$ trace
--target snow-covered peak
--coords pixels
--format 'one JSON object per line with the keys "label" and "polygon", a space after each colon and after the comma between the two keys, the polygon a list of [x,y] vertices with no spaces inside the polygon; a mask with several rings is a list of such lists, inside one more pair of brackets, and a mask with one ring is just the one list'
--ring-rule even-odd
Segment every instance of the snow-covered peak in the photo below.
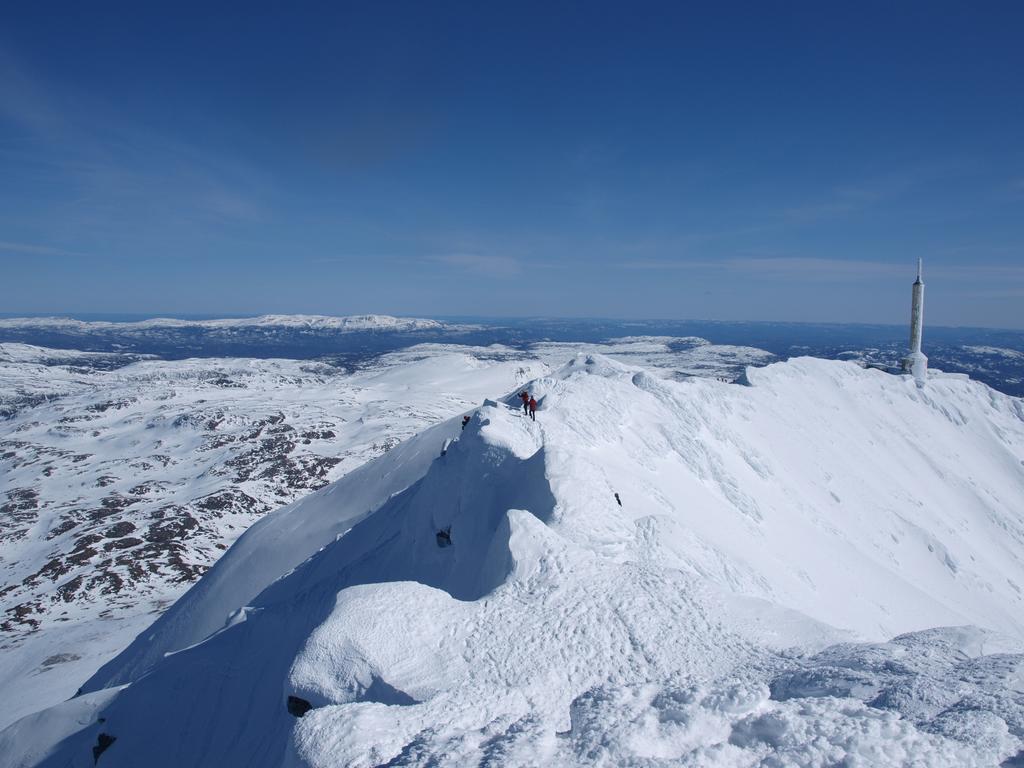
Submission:
{"label": "snow-covered peak", "polygon": [[608,378],[618,378],[632,376],[637,369],[615,360],[605,355],[597,353],[580,353],[568,361],[553,377],[560,379],[566,379],[580,373]]}
{"label": "snow-covered peak", "polygon": [[[651,764],[656,758],[694,765],[754,765],[774,754],[780,764],[825,765],[855,761],[897,766],[910,754],[922,765],[994,765],[1024,749],[1024,706],[1011,686],[1024,669],[1024,513],[1024,406],[973,381],[937,379],[920,390],[910,380],[846,363],[803,358],[749,372],[749,387],[704,380],[666,381],[597,355],[586,355],[526,386],[541,404],[535,422],[523,414],[514,392],[477,408],[463,431],[458,418],[433,428],[323,489],[261,520],[169,611],[90,681],[73,717],[95,708],[102,718],[62,743],[60,757],[87,754],[102,732],[117,739],[102,758],[104,765],[573,764]],[[978,630],[924,630],[968,623]],[[111,699],[103,687],[130,684]],[[985,656],[984,644],[1010,654]]]}

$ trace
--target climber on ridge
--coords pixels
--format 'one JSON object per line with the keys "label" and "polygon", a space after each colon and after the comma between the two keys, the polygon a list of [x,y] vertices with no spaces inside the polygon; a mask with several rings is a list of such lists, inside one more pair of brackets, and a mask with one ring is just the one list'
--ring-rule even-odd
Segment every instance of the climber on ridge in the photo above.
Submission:
{"label": "climber on ridge", "polygon": [[467,415],[463,417],[462,424],[462,430],[464,430],[469,423],[471,419],[471,416]]}
{"label": "climber on ridge", "polygon": [[528,401],[529,413],[532,420],[537,420],[535,415],[537,408],[537,402],[535,398],[531,396]]}
{"label": "climber on ridge", "polygon": [[529,393],[525,391],[522,391],[519,396],[522,401],[524,414],[525,415],[527,414],[530,397]]}

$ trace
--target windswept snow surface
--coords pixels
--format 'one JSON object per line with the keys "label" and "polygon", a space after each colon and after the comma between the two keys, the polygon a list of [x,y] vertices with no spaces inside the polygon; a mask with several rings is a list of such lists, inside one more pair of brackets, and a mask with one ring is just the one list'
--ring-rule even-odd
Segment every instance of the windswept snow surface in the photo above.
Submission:
{"label": "windswept snow surface", "polygon": [[[749,388],[706,380],[670,381],[601,356],[585,355],[529,386],[541,402],[536,423],[522,416],[513,397],[481,406],[464,432],[449,421],[255,524],[187,594],[86,685],[83,698],[25,718],[0,735],[0,746],[16,744],[22,765],[90,765],[101,734],[115,739],[99,758],[100,766],[371,766],[382,765],[995,766],[1024,760],[1024,404],[972,381],[937,378],[920,390],[912,381],[849,364],[804,358],[748,371]],[[288,696],[311,706],[301,719],[288,713]],[[439,437],[457,436],[443,457],[438,454]],[[439,530],[450,530],[451,546],[439,546]]]}

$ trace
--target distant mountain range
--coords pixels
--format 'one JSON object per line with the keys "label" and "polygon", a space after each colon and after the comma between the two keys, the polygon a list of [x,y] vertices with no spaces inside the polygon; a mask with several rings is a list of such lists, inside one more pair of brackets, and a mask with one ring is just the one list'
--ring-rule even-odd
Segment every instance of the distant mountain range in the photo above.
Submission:
{"label": "distant mountain range", "polygon": [[434,320],[415,318],[399,318],[391,316],[370,314],[338,317],[315,315],[266,315],[249,318],[237,318],[198,320],[167,318],[155,318],[131,322],[86,321],[63,317],[0,318],[0,329],[32,329],[61,330],[80,334],[114,332],[129,333],[154,329],[201,329],[210,331],[253,328],[280,328],[326,330],[338,332],[404,332],[422,330],[440,330],[449,326]]}
{"label": "distant mountain range", "polygon": [[[55,349],[154,355],[164,359],[239,357],[318,360],[351,368],[363,366],[380,355],[425,342],[485,347],[496,344],[525,351],[539,343],[602,344],[625,337],[656,337],[673,339],[677,348],[689,345],[686,339],[699,338],[717,345],[760,349],[776,360],[805,355],[825,358],[858,360],[871,365],[896,366],[907,351],[908,331],[900,326],[693,321],[530,318],[467,318],[445,319],[399,318],[383,315],[336,317],[301,315],[269,315],[255,318],[201,319],[147,318],[0,318],[0,342],[15,342]],[[1024,332],[992,329],[926,327],[925,350],[935,368],[968,374],[1008,394],[1024,395]]]}

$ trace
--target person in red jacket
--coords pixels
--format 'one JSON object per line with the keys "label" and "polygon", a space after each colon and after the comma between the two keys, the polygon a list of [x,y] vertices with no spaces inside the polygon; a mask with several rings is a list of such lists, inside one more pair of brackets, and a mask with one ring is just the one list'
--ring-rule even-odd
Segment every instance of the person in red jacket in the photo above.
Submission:
{"label": "person in red jacket", "polygon": [[533,421],[537,420],[535,415],[537,407],[537,402],[535,398],[531,396],[528,402],[530,416]]}
{"label": "person in red jacket", "polygon": [[528,404],[530,399],[530,395],[524,390],[519,396],[522,401],[523,405],[524,415],[528,414]]}

